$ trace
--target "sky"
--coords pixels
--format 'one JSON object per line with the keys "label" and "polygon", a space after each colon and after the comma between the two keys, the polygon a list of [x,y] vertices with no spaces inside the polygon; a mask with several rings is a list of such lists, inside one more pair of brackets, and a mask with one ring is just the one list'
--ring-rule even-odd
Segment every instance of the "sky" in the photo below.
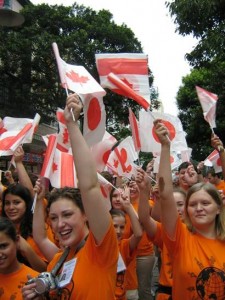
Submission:
{"label": "sky", "polygon": [[[120,25],[124,22],[134,33],[136,38],[141,42],[144,53],[148,55],[148,64],[154,76],[154,81],[153,85],[158,88],[159,96],[159,100],[162,101],[164,112],[174,115],[178,113],[175,100],[178,90],[182,83],[182,77],[190,73],[190,68],[185,58],[185,54],[191,51],[197,42],[191,36],[185,37],[178,35],[175,31],[175,26],[169,14],[168,10],[165,6],[165,0],[142,0],[138,1],[134,0],[77,0],[75,2],[98,11],[102,9],[107,9],[112,13],[114,22]],[[66,0],[62,1],[50,0],[32,0],[33,5],[45,3],[52,5],[64,5],[68,6],[73,4],[76,0]]]}

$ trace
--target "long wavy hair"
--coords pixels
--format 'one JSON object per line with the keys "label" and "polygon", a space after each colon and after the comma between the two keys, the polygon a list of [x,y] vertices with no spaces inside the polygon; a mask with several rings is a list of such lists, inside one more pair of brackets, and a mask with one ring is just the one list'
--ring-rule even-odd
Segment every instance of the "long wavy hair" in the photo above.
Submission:
{"label": "long wavy hair", "polygon": [[7,216],[5,212],[5,201],[6,195],[10,194],[18,196],[25,202],[26,208],[25,212],[20,223],[19,229],[19,233],[22,237],[26,239],[30,236],[32,236],[32,223],[33,215],[31,210],[33,201],[32,196],[30,192],[27,188],[22,185],[18,183],[14,183],[9,185],[2,195],[2,216],[7,218]]}
{"label": "long wavy hair", "polygon": [[212,197],[212,198],[218,206],[219,210],[220,208],[220,213],[216,216],[215,221],[216,237],[220,240],[225,240],[225,208],[223,204],[222,199],[218,191],[215,187],[215,186],[209,183],[200,182],[200,183],[195,184],[188,190],[185,205],[185,222],[187,226],[187,227],[190,231],[194,232],[195,230],[191,222],[190,218],[188,214],[188,208],[189,200],[192,195],[193,194],[201,190],[203,190]]}

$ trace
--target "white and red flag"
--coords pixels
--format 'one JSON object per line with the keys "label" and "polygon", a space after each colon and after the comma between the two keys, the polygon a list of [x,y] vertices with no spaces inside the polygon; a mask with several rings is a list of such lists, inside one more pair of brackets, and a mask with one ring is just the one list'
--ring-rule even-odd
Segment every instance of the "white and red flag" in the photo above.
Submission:
{"label": "white and red flag", "polygon": [[182,126],[181,122],[179,118],[171,115],[156,112],[144,111],[143,109],[139,111],[139,128],[141,144],[141,150],[144,152],[149,152],[156,153],[161,152],[161,145],[155,132],[153,120],[158,119],[162,119],[162,121],[167,128],[169,133],[168,136],[171,142],[171,151],[180,151],[185,150],[188,148],[185,137],[185,133]]}
{"label": "white and red flag", "polygon": [[61,58],[59,54],[58,48],[56,43],[53,43],[53,48],[55,55],[59,72],[61,83],[63,87],[72,91],[78,94],[82,100],[83,104],[84,115],[84,119],[83,130],[85,139],[89,146],[91,146],[95,144],[101,140],[104,134],[105,128],[105,123],[106,119],[105,108],[102,98],[106,93],[104,89],[101,86],[90,74],[83,66],[80,66],[68,64],[63,60]]}
{"label": "white and red flag", "polygon": [[57,135],[57,149],[58,149],[63,152],[68,152],[71,146],[69,136],[68,130],[66,124],[66,122],[64,116],[64,111],[60,108],[58,108],[56,112],[56,116],[58,121],[59,127],[59,131]]}
{"label": "white and red flag", "polygon": [[198,86],[196,86],[197,95],[203,110],[204,119],[208,122],[211,128],[212,129],[216,127],[216,121],[215,123],[216,117],[216,106],[218,98],[218,96]]}
{"label": "white and red flag", "polygon": [[40,117],[37,113],[34,119],[22,118],[5,117],[2,121],[2,125],[3,125],[0,129],[0,153],[1,157],[3,155],[7,156],[8,155],[12,155],[13,153],[19,145],[26,143],[31,143],[32,141],[34,132],[36,129],[40,119]]}
{"label": "white and red flag", "polygon": [[63,87],[75,92],[76,93],[81,96],[83,95],[90,94],[94,94],[98,96],[103,96],[107,93],[105,91],[99,84],[90,74],[86,69],[82,66],[67,64],[60,56],[57,44],[53,42],[53,48],[55,55],[57,63],[61,83]]}
{"label": "white and red flag", "polygon": [[136,167],[135,169],[134,163],[138,158],[138,156],[135,150],[133,140],[131,136],[129,136],[119,143],[119,145],[114,148],[111,152],[107,163],[107,167],[120,176],[124,176],[130,178],[136,171]]}
{"label": "white and red flag", "polygon": [[140,137],[139,130],[139,125],[135,115],[134,114],[131,108],[129,108],[129,120],[131,128],[132,135],[134,143],[135,149],[138,153],[140,151],[141,147]]}
{"label": "white and red flag", "polygon": [[218,152],[215,148],[215,150],[211,152],[209,156],[205,159],[204,164],[204,165],[209,166],[214,168],[216,174],[217,173],[222,172],[222,163]]}
{"label": "white and red flag", "polygon": [[57,143],[57,135],[53,135],[53,134],[46,137],[47,136],[43,136],[43,139],[46,145],[46,150],[44,159],[42,167],[40,174],[41,177],[50,178],[50,176],[53,160],[56,147]]}
{"label": "white and red flag", "polygon": [[50,181],[52,186],[56,188],[61,188],[66,186],[71,187],[77,187],[77,178],[76,173],[73,156],[71,153],[67,152],[68,153],[59,151],[61,150],[55,149],[51,170],[49,178]]}
{"label": "white and red flag", "polygon": [[148,60],[147,55],[140,53],[118,53],[114,54],[95,54],[97,69],[99,74],[101,86],[105,88],[108,88],[114,92],[134,100],[140,105],[147,109],[150,107],[150,91],[149,87],[148,66]]}
{"label": "white and red flag", "polygon": [[47,137],[43,136],[45,142],[47,147],[42,169],[40,174],[41,176],[49,179],[53,187],[58,188],[66,186],[73,187],[77,187],[77,180],[73,156],[70,152],[64,152],[60,151],[57,147],[57,134],[52,134]]}
{"label": "white and red flag", "polygon": [[101,141],[92,147],[91,148],[91,152],[92,156],[95,161],[97,169],[98,172],[102,172],[105,168],[110,154],[113,146],[117,143],[117,142],[116,138],[106,131],[105,132],[102,141]]}
{"label": "white and red flag", "polygon": [[89,95],[85,95],[83,98],[84,107],[83,108],[84,115],[83,130],[83,134],[86,141],[89,146],[93,146],[102,140],[105,133],[106,121],[106,115],[105,108],[102,97],[90,94]]}

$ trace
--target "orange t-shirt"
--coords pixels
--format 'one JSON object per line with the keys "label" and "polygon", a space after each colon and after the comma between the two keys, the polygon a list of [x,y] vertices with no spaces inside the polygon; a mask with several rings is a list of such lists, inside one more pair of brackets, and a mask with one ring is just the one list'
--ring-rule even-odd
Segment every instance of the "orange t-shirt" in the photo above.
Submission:
{"label": "orange t-shirt", "polygon": [[[151,239],[149,238],[153,244],[154,244],[159,247],[161,256],[161,260],[162,262],[160,271],[159,276],[159,283],[164,286],[168,287],[172,287],[172,265],[170,257],[167,249],[163,241],[162,236],[162,224],[158,222],[157,221],[157,226],[156,235]],[[158,293],[156,299],[159,300],[168,300],[170,296],[170,295],[163,293]]]}
{"label": "orange t-shirt", "polygon": [[[138,288],[138,283],[136,269],[136,255],[135,255],[132,260],[127,267],[126,272],[126,279],[124,284],[126,290],[134,290]],[[128,215],[127,214],[125,215],[126,221],[125,229],[124,231],[123,238],[128,240],[133,233],[131,227],[130,219]]]}
{"label": "orange t-shirt", "polygon": [[164,229],[163,230],[163,239],[170,254],[172,260],[173,278],[173,285],[172,296],[173,300],[208,299],[225,299],[225,241],[221,241],[216,239],[209,239],[197,233],[193,233],[188,230],[185,224],[184,225],[179,217],[177,220],[175,237],[172,239],[169,238]]}
{"label": "orange t-shirt", "polygon": [[219,184],[215,184],[216,189],[219,190],[223,190],[224,195],[225,193],[225,181],[223,180],[221,180]]}
{"label": "orange t-shirt", "polygon": [[[124,239],[119,242],[119,250],[123,260],[126,267],[127,268],[131,262],[136,258],[136,251],[130,252],[130,239]],[[127,269],[123,272],[117,273],[116,286],[115,295],[115,299],[120,300],[126,300],[126,285],[127,287],[126,278],[127,277],[126,275]]]}
{"label": "orange t-shirt", "polygon": [[[74,250],[71,250],[66,261],[76,258],[76,264],[73,273],[71,282],[66,286],[60,290],[52,291],[51,294],[51,299],[61,299],[68,300],[66,299],[81,300],[98,300],[102,299],[113,300],[115,296],[116,275],[117,269],[118,254],[119,252],[117,239],[113,224],[111,221],[109,229],[100,245],[96,245],[93,234],[90,232],[84,247],[76,254],[74,254]],[[57,253],[48,266],[48,272],[52,269],[58,260],[61,253]],[[57,292],[61,292],[61,295],[57,295]]]}
{"label": "orange t-shirt", "polygon": [[[154,254],[154,250],[153,243],[149,240],[147,235],[145,231],[144,231],[141,239],[138,245],[137,250],[137,257],[140,256],[145,256],[152,255]],[[133,205],[133,206],[136,212],[138,212],[138,203],[137,201],[131,204]],[[149,200],[149,204],[151,205],[151,200]]]}
{"label": "orange t-shirt", "polygon": [[21,266],[19,270],[15,272],[8,274],[1,274],[0,272],[0,299],[11,300],[9,299],[17,300],[21,300],[23,299],[21,289],[25,284],[28,280],[27,275],[31,275],[32,277],[36,277],[39,273],[30,268],[23,264],[21,264]]}

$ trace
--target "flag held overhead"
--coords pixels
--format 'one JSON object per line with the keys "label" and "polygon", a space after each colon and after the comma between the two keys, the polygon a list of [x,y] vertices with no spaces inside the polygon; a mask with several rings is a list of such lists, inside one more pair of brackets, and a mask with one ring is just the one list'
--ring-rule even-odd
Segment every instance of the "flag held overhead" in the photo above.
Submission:
{"label": "flag held overhead", "polygon": [[111,81],[117,88],[117,89],[123,92],[123,95],[125,95],[129,98],[133,99],[134,100],[146,110],[149,109],[150,105],[143,97],[139,95],[118,77],[115,74],[111,73],[107,76],[110,82]]}
{"label": "flag held overhead", "polygon": [[216,127],[215,119],[216,117],[216,106],[218,98],[218,96],[198,86],[196,86],[196,89],[197,95],[203,110],[204,119],[208,122],[211,128],[212,129]]}

